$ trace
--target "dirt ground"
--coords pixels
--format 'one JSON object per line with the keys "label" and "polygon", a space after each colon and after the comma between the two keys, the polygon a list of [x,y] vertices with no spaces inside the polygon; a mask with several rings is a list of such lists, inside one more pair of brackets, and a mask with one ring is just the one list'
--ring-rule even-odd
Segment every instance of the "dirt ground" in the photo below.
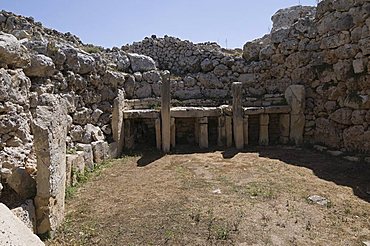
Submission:
{"label": "dirt ground", "polygon": [[[187,153],[181,150],[170,155],[162,156],[150,151],[116,160],[99,175],[94,177],[80,188],[73,198],[67,200],[66,209],[66,220],[55,238],[49,245],[244,245],[362,245],[363,241],[370,240],[370,166],[363,163],[352,163],[311,151],[285,147],[252,148],[240,154],[234,150],[222,151],[212,151],[205,153]],[[312,202],[307,198],[312,195],[318,195],[329,199],[328,205],[320,205]]]}

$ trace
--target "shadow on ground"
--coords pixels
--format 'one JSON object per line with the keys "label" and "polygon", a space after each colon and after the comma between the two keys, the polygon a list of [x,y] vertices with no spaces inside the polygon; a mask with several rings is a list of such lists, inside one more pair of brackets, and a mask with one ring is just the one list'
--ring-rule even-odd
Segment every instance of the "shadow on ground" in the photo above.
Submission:
{"label": "shadow on ground", "polygon": [[350,187],[356,196],[367,202],[370,202],[370,165],[363,162],[356,163],[344,160],[338,157],[334,157],[308,149],[302,149],[293,147],[281,146],[275,146],[273,147],[251,147],[243,151],[239,151],[233,148],[223,151],[222,154],[224,159],[230,159],[239,153],[258,153],[260,157],[263,157],[271,159],[277,159],[287,164],[311,169],[316,176],[324,180],[333,182],[338,185]]}

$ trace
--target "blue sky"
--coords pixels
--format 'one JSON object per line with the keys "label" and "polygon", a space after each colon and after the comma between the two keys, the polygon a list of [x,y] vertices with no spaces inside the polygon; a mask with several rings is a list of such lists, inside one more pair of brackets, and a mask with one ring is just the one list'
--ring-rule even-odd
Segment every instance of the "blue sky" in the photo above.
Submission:
{"label": "blue sky", "polygon": [[83,42],[107,47],[118,46],[140,40],[155,33],[158,36],[169,35],[197,42],[213,41],[218,42],[221,46],[231,48],[241,48],[245,42],[260,37],[269,32],[271,25],[271,16],[279,9],[295,5],[315,5],[317,0],[260,0],[254,1],[240,0],[129,0],[6,0],[0,0],[1,9],[25,16],[32,16],[37,21],[42,22],[44,26],[52,28],[62,32],[70,32],[80,37]]}

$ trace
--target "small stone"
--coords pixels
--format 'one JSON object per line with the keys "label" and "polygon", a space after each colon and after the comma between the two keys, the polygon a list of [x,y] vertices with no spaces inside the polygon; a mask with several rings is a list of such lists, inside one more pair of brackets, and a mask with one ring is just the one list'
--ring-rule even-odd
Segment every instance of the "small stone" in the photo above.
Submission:
{"label": "small stone", "polygon": [[314,145],[313,147],[314,149],[319,151],[322,152],[328,149],[327,148],[327,147],[322,146],[318,145]]}
{"label": "small stone", "polygon": [[336,156],[340,156],[344,153],[343,152],[339,151],[334,151],[328,150],[327,153],[333,156],[338,157]]}
{"label": "small stone", "polygon": [[323,197],[317,195],[313,195],[311,196],[310,197],[309,195],[308,200],[312,202],[323,206],[327,206],[329,204],[329,200]]}
{"label": "small stone", "polygon": [[352,162],[359,162],[360,161],[359,157],[351,156],[347,156],[343,157],[344,159]]}
{"label": "small stone", "polygon": [[221,189],[218,188],[218,189],[213,190],[212,193],[215,194],[221,194],[221,192],[222,194]]}

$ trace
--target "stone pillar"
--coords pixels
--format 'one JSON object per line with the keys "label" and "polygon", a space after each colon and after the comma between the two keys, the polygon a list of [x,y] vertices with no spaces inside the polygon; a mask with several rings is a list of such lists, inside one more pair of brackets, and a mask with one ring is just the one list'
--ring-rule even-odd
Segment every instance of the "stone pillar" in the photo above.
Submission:
{"label": "stone pillar", "polygon": [[242,84],[241,82],[235,82],[232,84],[233,104],[233,129],[234,141],[236,149],[243,149],[244,145],[244,141],[243,126],[244,122],[243,121],[243,111],[241,102]]}
{"label": "stone pillar", "polygon": [[249,144],[249,117],[250,116],[246,115],[245,114],[243,122],[244,124],[243,134],[244,138],[244,146],[248,146]]}
{"label": "stone pillar", "polygon": [[268,131],[269,119],[269,115],[267,114],[261,114],[260,117],[260,127],[259,140],[259,144],[262,145],[267,146],[269,143],[269,135]]}
{"label": "stone pillar", "polygon": [[129,119],[124,120],[124,122],[125,127],[124,130],[124,147],[127,149],[131,149],[133,148],[135,143],[134,142],[134,135],[132,134],[133,128],[132,130],[133,125],[133,121]]}
{"label": "stone pillar", "polygon": [[176,131],[175,118],[171,118],[170,121],[170,140],[171,148],[175,148],[176,144]]}
{"label": "stone pillar", "polygon": [[155,119],[155,125],[156,141],[156,146],[158,150],[161,150],[161,146],[162,142],[161,139],[161,122],[160,118],[156,118],[158,119]]}
{"label": "stone pillar", "polygon": [[280,138],[280,143],[285,144],[286,144],[289,142],[290,126],[290,114],[280,114],[279,119]]}
{"label": "stone pillar", "polygon": [[203,117],[199,119],[199,125],[200,123],[199,132],[199,147],[202,149],[208,148],[208,117]]}
{"label": "stone pillar", "polygon": [[117,156],[121,156],[124,146],[124,124],[123,113],[125,104],[124,103],[124,94],[123,90],[119,89],[117,97],[115,98],[113,102],[112,121],[112,131],[113,139],[117,144]]}
{"label": "stone pillar", "polygon": [[226,145],[228,148],[232,146],[232,139],[233,141],[232,134],[232,117],[230,116],[226,116],[225,119],[225,125],[226,141]]}
{"label": "stone pillar", "polygon": [[64,209],[66,174],[66,148],[67,124],[67,113],[63,103],[54,97],[55,102],[50,102],[49,106],[37,106],[34,119],[32,123],[32,128],[34,136],[34,145],[37,161],[37,174],[36,178],[37,188],[37,193],[34,200],[36,209],[36,225],[38,234],[53,236],[57,228],[64,219]]}
{"label": "stone pillar", "polygon": [[290,118],[290,133],[289,137],[291,141],[297,145],[301,145],[303,142],[303,138],[305,122],[305,117],[304,113],[305,107],[305,89],[303,85],[290,85],[285,92],[285,96],[286,100],[291,107]]}
{"label": "stone pillar", "polygon": [[163,82],[162,80],[161,95],[161,114],[162,128],[161,126],[162,134],[162,151],[167,154],[170,150],[171,140],[171,127],[170,106],[170,75],[168,71],[167,73],[162,76]]}
{"label": "stone pillar", "polygon": [[194,134],[195,144],[199,144],[199,133],[200,129],[199,120],[198,118],[195,118],[194,125]]}
{"label": "stone pillar", "polygon": [[224,146],[225,140],[226,136],[225,138],[226,133],[225,126],[225,118],[224,116],[220,116],[218,119],[218,132],[217,145],[220,147]]}

